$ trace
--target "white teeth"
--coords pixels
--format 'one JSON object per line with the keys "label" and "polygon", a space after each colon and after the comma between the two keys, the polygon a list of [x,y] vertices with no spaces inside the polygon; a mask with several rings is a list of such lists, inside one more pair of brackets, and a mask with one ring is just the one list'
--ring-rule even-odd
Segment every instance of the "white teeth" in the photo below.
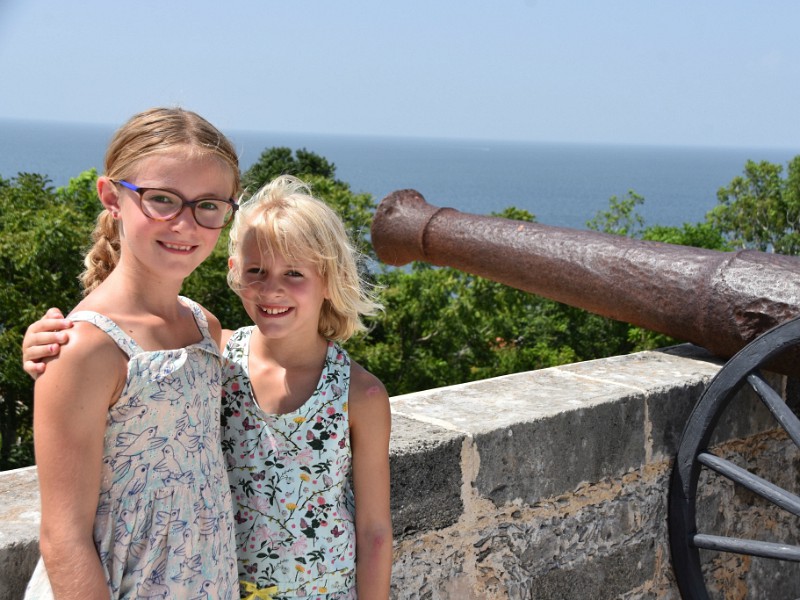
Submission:
{"label": "white teeth", "polygon": [[170,249],[181,251],[187,251],[191,250],[192,246],[186,246],[174,244],[163,242],[164,246]]}
{"label": "white teeth", "polygon": [[274,315],[283,314],[289,311],[289,308],[266,308],[259,305],[259,309],[269,315]]}

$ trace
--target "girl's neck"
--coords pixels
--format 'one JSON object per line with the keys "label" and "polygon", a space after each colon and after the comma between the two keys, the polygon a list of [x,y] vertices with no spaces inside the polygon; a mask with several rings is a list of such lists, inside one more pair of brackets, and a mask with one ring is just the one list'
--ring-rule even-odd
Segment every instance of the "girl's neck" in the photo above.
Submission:
{"label": "girl's neck", "polygon": [[318,334],[306,337],[296,336],[279,339],[267,339],[256,326],[253,331],[250,343],[250,356],[257,361],[272,363],[288,369],[322,366],[328,347],[328,341]]}
{"label": "girl's neck", "polygon": [[298,410],[312,395],[318,384],[324,367],[328,344],[327,340],[318,335],[275,339],[265,338],[258,328],[254,328],[250,342],[248,366],[253,394],[259,407],[268,414],[287,414]]}
{"label": "girl's neck", "polygon": [[177,280],[173,281],[161,278],[157,281],[134,270],[118,265],[109,275],[97,290],[100,294],[97,301],[107,305],[115,312],[127,313],[132,315],[139,314],[148,314],[158,316],[168,320],[176,318],[180,308],[177,299],[183,280]]}

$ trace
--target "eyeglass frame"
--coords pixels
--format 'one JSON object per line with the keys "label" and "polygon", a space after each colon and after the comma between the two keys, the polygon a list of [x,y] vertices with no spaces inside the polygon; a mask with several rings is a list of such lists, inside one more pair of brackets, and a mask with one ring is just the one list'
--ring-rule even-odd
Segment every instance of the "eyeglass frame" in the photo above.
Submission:
{"label": "eyeglass frame", "polygon": [[[239,207],[238,203],[233,199],[202,198],[195,200],[187,200],[179,193],[174,191],[161,188],[141,187],[135,185],[125,180],[118,180],[110,179],[112,183],[121,185],[137,194],[139,198],[138,206],[143,215],[152,220],[160,222],[167,222],[176,219],[185,210],[187,206],[191,209],[193,219],[197,225],[204,228],[213,230],[222,229],[228,225],[233,219]],[[182,201],[182,207],[172,216],[168,218],[161,218],[150,215],[143,207],[143,194],[148,191],[159,191],[168,193],[175,196]],[[232,210],[229,217],[224,224],[219,227],[210,227],[202,224],[198,221],[195,211],[198,204],[209,201],[222,202],[231,206]]]}

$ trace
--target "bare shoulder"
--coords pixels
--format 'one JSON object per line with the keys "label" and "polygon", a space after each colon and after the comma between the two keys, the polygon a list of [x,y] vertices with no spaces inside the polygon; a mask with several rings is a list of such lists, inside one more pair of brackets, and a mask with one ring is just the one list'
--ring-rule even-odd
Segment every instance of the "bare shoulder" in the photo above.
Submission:
{"label": "bare shoulder", "polygon": [[368,432],[376,439],[380,438],[383,432],[388,439],[388,433],[391,427],[391,412],[388,394],[384,385],[380,379],[352,360],[351,364],[349,402],[349,410],[351,426],[355,432],[361,431]]}
{"label": "bare shoulder", "polygon": [[48,364],[46,372],[37,379],[36,386],[37,392],[60,390],[82,394],[98,391],[109,397],[124,385],[127,372],[127,357],[112,338],[100,329],[88,322],[76,321],[69,331],[68,341],[63,345],[58,356]]}
{"label": "bare shoulder", "polygon": [[384,385],[377,377],[365,369],[355,361],[351,361],[350,384],[350,402],[359,402],[388,403],[388,394]]}
{"label": "bare shoulder", "polygon": [[82,321],[75,321],[68,334],[68,340],[62,347],[58,361],[64,359],[76,361],[91,359],[92,363],[97,366],[109,363],[117,363],[120,358],[124,358],[124,354],[113,339],[101,329],[88,322]]}
{"label": "bare shoulder", "polygon": [[[385,468],[388,474],[388,451],[392,425],[391,408],[387,391],[380,379],[355,362],[351,362],[350,389],[348,407],[350,430],[350,437],[353,454],[354,478],[358,489],[364,490],[364,468],[370,475],[365,481],[377,482],[375,475]],[[363,503],[363,494],[356,493],[362,499],[357,501]],[[388,478],[385,486],[388,494]],[[375,495],[371,491],[368,495]]]}

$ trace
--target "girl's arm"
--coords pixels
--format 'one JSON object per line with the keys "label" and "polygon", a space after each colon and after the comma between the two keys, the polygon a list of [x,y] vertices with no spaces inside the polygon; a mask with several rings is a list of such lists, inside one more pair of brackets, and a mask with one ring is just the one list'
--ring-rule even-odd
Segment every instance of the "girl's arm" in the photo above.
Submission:
{"label": "girl's arm", "polygon": [[40,548],[55,597],[59,599],[109,598],[109,588],[93,539],[93,527],[99,492],[104,433],[109,406],[119,396],[125,381],[126,359],[111,339],[89,323],[76,323],[70,334],[70,341],[61,349],[60,358],[47,366],[47,372],[36,381],[34,396],[34,440],[42,509]]}
{"label": "girl's arm", "polygon": [[382,383],[359,365],[353,362],[351,366],[351,383],[349,397],[350,436],[351,440],[356,522],[356,579],[358,600],[385,600],[389,598],[392,561],[392,530],[390,506],[389,442],[391,426],[391,416],[388,395]]}

